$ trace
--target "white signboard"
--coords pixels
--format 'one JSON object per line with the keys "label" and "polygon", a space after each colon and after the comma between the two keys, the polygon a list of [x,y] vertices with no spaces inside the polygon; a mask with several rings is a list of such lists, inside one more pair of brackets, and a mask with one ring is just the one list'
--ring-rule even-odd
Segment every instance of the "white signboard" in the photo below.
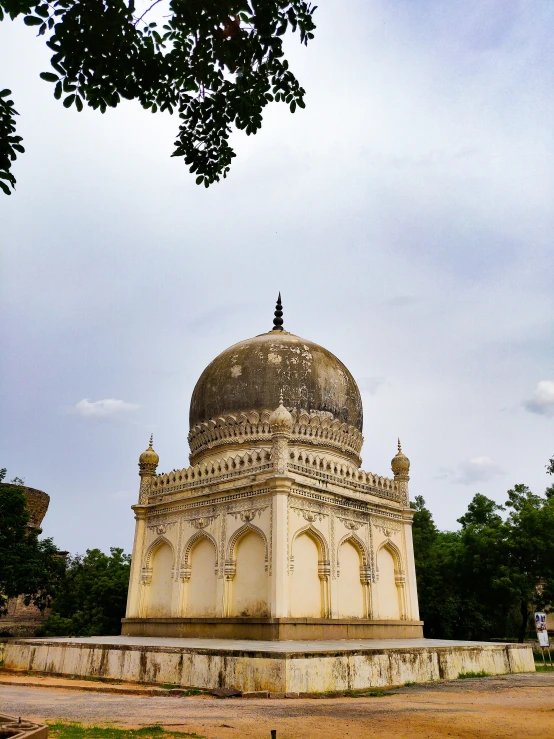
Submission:
{"label": "white signboard", "polygon": [[548,633],[546,625],[546,614],[543,612],[536,612],[534,615],[535,624],[539,646],[549,648],[550,646]]}

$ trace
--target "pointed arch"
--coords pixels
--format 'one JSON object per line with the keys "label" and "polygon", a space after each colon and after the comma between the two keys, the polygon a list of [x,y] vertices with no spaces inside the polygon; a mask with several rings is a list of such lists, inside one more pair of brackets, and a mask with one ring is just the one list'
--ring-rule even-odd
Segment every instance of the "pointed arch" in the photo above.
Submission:
{"label": "pointed arch", "polygon": [[329,547],[323,534],[311,524],[303,527],[296,531],[291,540],[290,549],[291,553],[296,538],[303,534],[308,534],[315,540],[318,547],[321,561],[329,562]]}
{"label": "pointed arch", "polygon": [[366,545],[360,537],[355,532],[351,531],[342,537],[338,543],[337,552],[337,568],[340,568],[340,564],[339,557],[340,549],[343,543],[348,542],[352,543],[359,553],[361,561],[361,567],[366,568],[370,567],[370,557]]}
{"label": "pointed arch", "polygon": [[381,543],[377,549],[376,554],[376,558],[382,548],[386,548],[391,554],[395,562],[395,566],[396,574],[400,575],[404,573],[403,566],[403,560],[401,552],[398,546],[389,538]]}
{"label": "pointed arch", "polygon": [[172,554],[172,568],[176,567],[175,566],[175,550],[173,545],[169,539],[162,535],[160,535],[149,545],[146,551],[143,562],[143,570],[150,570],[152,557],[155,552],[162,544],[166,544],[170,547]]}
{"label": "pointed arch", "polygon": [[215,565],[217,570],[218,564],[218,547],[215,538],[208,532],[204,530],[199,530],[190,537],[183,551],[182,568],[184,570],[190,570],[190,555],[193,548],[197,542],[204,538],[208,540],[213,546],[215,550]]}
{"label": "pointed arch", "polygon": [[264,543],[264,558],[266,571],[268,567],[269,557],[269,550],[268,541],[266,536],[262,529],[249,522],[247,522],[234,533],[229,540],[227,547],[227,562],[235,562],[235,548],[240,539],[248,533],[253,532],[259,535],[262,539]]}

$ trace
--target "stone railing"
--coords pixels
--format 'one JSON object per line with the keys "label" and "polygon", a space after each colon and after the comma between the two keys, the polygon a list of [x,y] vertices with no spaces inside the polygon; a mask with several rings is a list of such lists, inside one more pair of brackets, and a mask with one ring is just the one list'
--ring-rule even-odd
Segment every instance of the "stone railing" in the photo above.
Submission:
{"label": "stone railing", "polygon": [[[150,488],[150,498],[176,492],[190,490],[200,487],[241,477],[250,472],[254,474],[273,469],[272,455],[268,449],[258,449],[182,469],[160,474],[155,477]],[[361,493],[398,501],[402,498],[399,483],[394,480],[373,474],[341,461],[335,457],[315,454],[289,447],[288,469],[316,480],[347,487]]]}

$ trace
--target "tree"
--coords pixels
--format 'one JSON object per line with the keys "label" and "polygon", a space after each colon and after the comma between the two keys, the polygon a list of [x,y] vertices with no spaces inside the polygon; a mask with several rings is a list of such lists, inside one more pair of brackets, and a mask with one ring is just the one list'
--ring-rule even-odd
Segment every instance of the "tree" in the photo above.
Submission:
{"label": "tree", "polygon": [[65,565],[51,539],[38,540],[38,533],[28,527],[29,513],[25,496],[21,487],[3,483],[0,488],[0,614],[6,611],[8,599],[23,595],[26,604],[33,603],[40,608],[48,606],[61,578]]}
{"label": "tree", "polygon": [[[209,185],[227,175],[234,153],[228,142],[233,126],[254,135],[262,126],[262,110],[271,101],[285,102],[294,114],[297,106],[303,108],[305,91],[290,70],[282,48],[283,37],[289,29],[299,32],[300,41],[305,45],[313,37],[315,8],[304,0],[164,0],[164,22],[161,27],[147,15],[163,0],[153,0],[145,12],[139,13],[133,0],[0,0],[0,20],[24,15],[24,23],[47,38],[46,44],[53,52],[51,63],[53,71],[41,73],[41,77],[54,85],[54,96],[67,108],[74,106],[80,112],[85,104],[104,113],[110,107],[116,107],[122,99],[137,100],[150,112],[165,111],[179,114],[180,124],[173,156],[182,157],[199,184]],[[15,186],[15,179],[10,169],[18,154],[23,152],[22,139],[16,135],[14,102],[8,99],[11,90],[0,91],[0,187],[8,195]]]}
{"label": "tree", "polygon": [[69,560],[62,586],[52,604],[52,614],[38,633],[44,636],[85,636],[121,634],[121,619],[125,614],[130,568],[131,557],[118,548],[111,548],[109,556],[97,549],[87,550],[85,556],[77,555]]}
{"label": "tree", "polygon": [[507,589],[512,592],[520,610],[519,639],[520,643],[524,640],[529,624],[529,619],[533,608],[541,610],[554,602],[554,546],[552,540],[552,532],[554,528],[554,498],[543,498],[532,493],[526,485],[518,484],[508,491],[508,500],[506,504],[511,510],[507,523],[508,533],[506,545],[507,560],[504,568]]}
{"label": "tree", "polygon": [[411,505],[415,512],[413,520],[413,536],[420,615],[424,623],[425,636],[429,638],[454,638],[458,636],[457,620],[460,609],[460,597],[456,573],[457,550],[459,545],[457,533],[441,532],[437,529],[430,512],[426,507],[424,499],[418,495]]}
{"label": "tree", "polygon": [[[413,536],[420,609],[426,636],[436,638],[487,639],[497,636],[516,636],[521,642],[525,639],[532,609],[544,609],[554,602],[554,544],[551,533],[554,529],[554,496],[536,496],[524,485],[516,485],[508,493],[506,508],[480,494],[475,495],[466,512],[458,521],[462,530],[455,532],[442,532],[437,529],[423,499],[419,496],[414,503]],[[500,515],[507,508],[510,512],[506,520]]]}

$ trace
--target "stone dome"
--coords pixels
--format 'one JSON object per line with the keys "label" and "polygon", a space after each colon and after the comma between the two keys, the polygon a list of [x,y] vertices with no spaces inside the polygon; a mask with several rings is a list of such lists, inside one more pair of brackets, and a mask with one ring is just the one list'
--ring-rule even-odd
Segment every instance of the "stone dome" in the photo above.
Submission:
{"label": "stone dome", "polygon": [[344,364],[325,348],[283,330],[274,330],[238,343],[225,350],[208,365],[201,375],[192,394],[189,420],[191,429],[197,425],[225,415],[273,410],[278,406],[281,391],[287,409],[329,413],[337,420],[362,432],[363,413],[360,393],[354,378]]}

